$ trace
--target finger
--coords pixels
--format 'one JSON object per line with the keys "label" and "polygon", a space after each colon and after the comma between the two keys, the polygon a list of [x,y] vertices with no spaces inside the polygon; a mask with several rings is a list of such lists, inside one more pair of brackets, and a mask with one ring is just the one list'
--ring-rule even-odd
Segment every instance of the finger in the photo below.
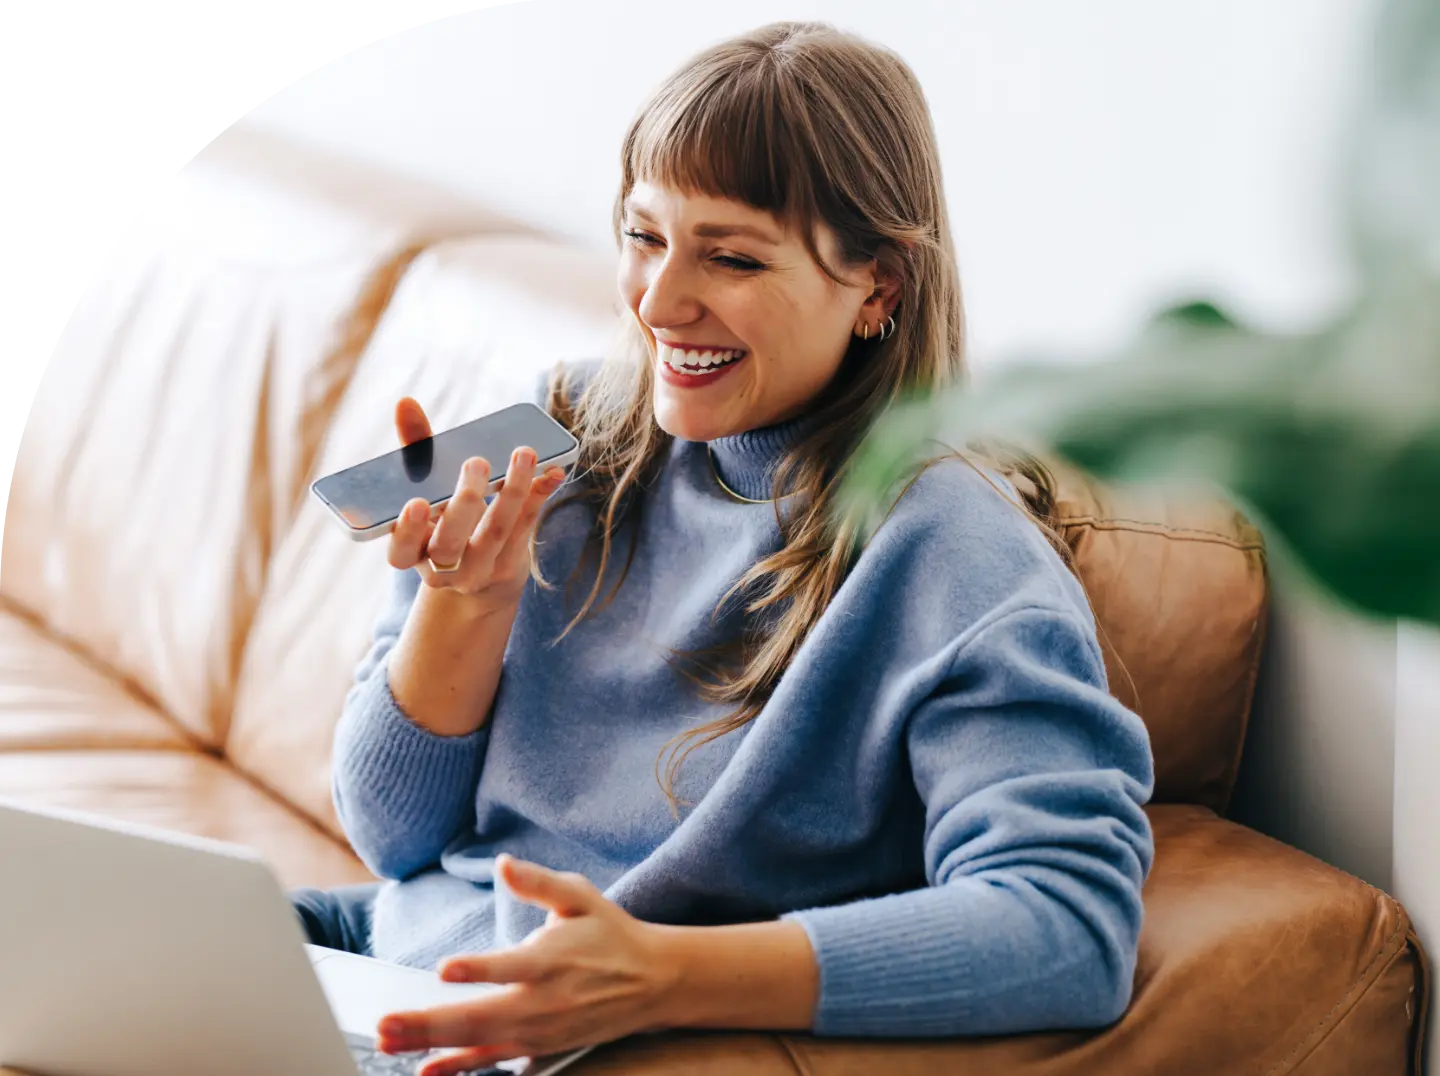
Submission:
{"label": "finger", "polygon": [[451,958],[442,963],[438,969],[440,977],[447,982],[485,982],[503,984],[537,981],[554,970],[554,960],[541,949],[523,946],[481,954],[469,954]]}
{"label": "finger", "polygon": [[497,559],[525,505],[531,486],[536,457],[532,449],[521,447],[513,452],[502,488],[488,508],[471,540],[471,547],[475,549],[479,558],[492,563]]}
{"label": "finger", "polygon": [[484,492],[488,485],[490,471],[488,462],[477,456],[465,461],[457,485],[456,493],[447,504],[428,545],[427,554],[434,563],[448,565],[459,562],[465,553],[467,544],[485,510]]}
{"label": "finger", "polygon": [[490,1067],[499,1062],[526,1056],[525,1051],[517,1045],[505,1046],[493,1046],[465,1049],[426,1060],[416,1072],[416,1076],[450,1076]]}
{"label": "finger", "polygon": [[515,530],[523,530],[528,515],[533,518],[546,501],[564,482],[565,472],[558,467],[552,467],[543,474],[535,476],[526,495],[524,504],[515,524]]}
{"label": "finger", "polygon": [[501,853],[497,858],[496,865],[504,882],[514,895],[524,902],[546,908],[563,917],[574,917],[594,911],[605,899],[598,889],[586,878],[578,873],[553,871],[534,863],[518,860],[506,853]]}
{"label": "finger", "polygon": [[407,446],[415,442],[432,436],[432,427],[421,405],[411,397],[403,397],[395,406],[394,421],[397,433],[402,444]]}
{"label": "finger", "polygon": [[517,448],[510,456],[510,464],[500,489],[481,516],[480,524],[469,539],[469,547],[481,572],[493,573],[530,491],[530,475],[534,468],[534,450],[526,448]]}
{"label": "finger", "polygon": [[532,491],[536,486],[540,486],[552,493],[563,483],[566,473],[563,468],[556,466],[551,466],[540,476],[536,478]]}
{"label": "finger", "polygon": [[[552,466],[542,475],[537,476],[533,479],[532,488],[533,492],[534,485],[543,482],[550,482],[555,489],[562,483],[566,473],[564,468]],[[498,493],[504,489],[504,477],[494,483],[494,492]]]}
{"label": "finger", "polygon": [[524,507],[505,546],[497,558],[494,570],[499,575],[509,576],[529,558],[529,538],[536,525],[540,513],[549,498],[564,481],[564,472],[558,468],[553,468],[545,474],[534,481]]}
{"label": "finger", "polygon": [[527,555],[529,536],[535,527],[541,511],[550,497],[563,483],[564,473],[558,469],[553,469],[535,480],[516,521],[502,556],[516,550],[522,555]]}
{"label": "finger", "polygon": [[431,530],[429,521],[430,509],[424,498],[415,498],[408,502],[398,518],[391,535],[388,551],[388,560],[392,567],[405,569],[416,565],[421,559],[427,538]]}
{"label": "finger", "polygon": [[522,1020],[535,1015],[535,1002],[520,988],[502,988],[477,998],[422,1010],[393,1013],[382,1018],[377,1027],[378,1046],[383,1052],[402,1052],[443,1047],[463,1047],[505,1042],[515,1037],[515,1028]]}

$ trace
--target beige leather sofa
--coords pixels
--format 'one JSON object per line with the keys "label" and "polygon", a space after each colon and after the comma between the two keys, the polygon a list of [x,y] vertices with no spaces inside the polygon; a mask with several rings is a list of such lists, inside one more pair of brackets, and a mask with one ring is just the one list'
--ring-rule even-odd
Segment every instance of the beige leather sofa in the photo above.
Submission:
{"label": "beige leather sofa", "polygon": [[[610,259],[543,238],[406,184],[233,134],[189,168],[95,281],[64,333],[26,427],[8,508],[0,570],[0,794],[253,845],[269,857],[286,885],[348,883],[368,876],[347,848],[329,803],[330,732],[385,588],[384,543],[350,544],[306,492],[312,477],[392,447],[391,408],[401,394],[418,396],[442,426],[528,396],[538,372],[556,360],[598,354],[615,322]],[[835,1041],[785,1034],[677,1034],[611,1045],[580,1064],[576,1073],[929,1074],[1396,1074],[1417,1071],[1426,965],[1405,913],[1387,894],[1225,818],[1262,651],[1267,591],[1264,553],[1257,533],[1229,509],[1131,497],[1125,504],[1071,475],[1062,498],[1067,532],[1102,625],[1113,690],[1145,718],[1154,742],[1156,853],[1132,1009],[1109,1030],[951,1042]]]}

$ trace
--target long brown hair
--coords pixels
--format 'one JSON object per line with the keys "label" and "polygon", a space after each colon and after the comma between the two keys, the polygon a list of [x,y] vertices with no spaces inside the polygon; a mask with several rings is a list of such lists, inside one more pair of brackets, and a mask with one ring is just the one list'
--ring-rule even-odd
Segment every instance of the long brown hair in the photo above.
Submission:
{"label": "long brown hair", "polygon": [[[634,118],[622,146],[622,179],[612,222],[620,244],[625,199],[640,178],[691,193],[738,200],[791,224],[826,275],[844,281],[817,248],[815,226],[821,221],[834,231],[843,261],[853,265],[877,258],[901,280],[894,333],[883,340],[853,338],[835,377],[809,406],[807,432],[778,465],[773,492],[783,547],[750,568],[721,600],[746,597],[747,628],[744,637],[702,653],[672,653],[672,660],[709,701],[737,704],[728,716],[677,735],[657,762],[670,757],[661,785],[675,808],[674,779],[688,753],[754,720],[849,571],[860,548],[855,526],[835,512],[835,494],[855,447],[878,414],[905,391],[937,389],[965,378],[964,329],[961,293],[932,122],[921,88],[909,67],[894,52],[821,23],[777,22],[704,50],[664,82]],[[546,511],[580,499],[594,507],[595,525],[570,583],[594,571],[588,594],[563,634],[611,601],[628,572],[634,543],[606,592],[616,539],[644,508],[643,492],[660,468],[671,439],[653,420],[652,401],[654,358],[650,338],[632,316],[622,327],[610,355],[577,398],[558,373],[551,381],[548,409],[582,441],[574,491]],[[1028,478],[1025,509],[1060,549],[1053,527],[1053,485],[1042,465],[1023,454],[996,461],[1002,471]]]}

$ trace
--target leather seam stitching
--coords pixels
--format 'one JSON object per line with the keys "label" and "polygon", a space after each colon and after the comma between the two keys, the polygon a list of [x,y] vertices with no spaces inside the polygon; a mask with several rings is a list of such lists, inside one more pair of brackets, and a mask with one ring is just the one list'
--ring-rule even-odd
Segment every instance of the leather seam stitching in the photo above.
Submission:
{"label": "leather seam stitching", "polygon": [[1255,553],[1264,578],[1259,612],[1260,626],[1252,635],[1247,647],[1248,652],[1244,708],[1233,758],[1229,760],[1216,803],[1220,810],[1227,811],[1234,794],[1247,732],[1255,703],[1255,696],[1268,633],[1265,622],[1270,604],[1267,549],[1263,538],[1244,540],[1219,532],[1193,528],[1176,528],[1160,523],[1086,515],[1059,517],[1055,524],[1064,532],[1086,528],[1098,531],[1118,531],[1159,536],[1168,540],[1218,544],[1244,554]]}
{"label": "leather seam stitching", "polygon": [[1263,578],[1260,605],[1250,643],[1249,668],[1245,690],[1244,710],[1239,726],[1235,749],[1228,768],[1228,775],[1221,796],[1222,813],[1228,813],[1234,795],[1255,705],[1261,667],[1270,635],[1270,618],[1272,610],[1272,599],[1268,565],[1262,557],[1261,569]]}
{"label": "leather seam stitching", "polygon": [[799,1058],[792,1044],[786,1036],[776,1034],[771,1036],[789,1060],[795,1073],[799,1076],[804,1076],[811,1071]]}
{"label": "leather seam stitching", "polygon": [[1412,922],[1407,929],[1405,942],[1396,958],[1409,950],[1415,958],[1415,973],[1412,991],[1417,1004],[1411,1019],[1412,1046],[1409,1052],[1413,1063],[1411,1076],[1424,1076],[1425,1062],[1428,1042],[1427,1030],[1429,1026],[1428,1012],[1431,1003],[1432,971],[1430,960],[1423,944],[1416,933]]}
{"label": "leather seam stitching", "polygon": [[[1376,957],[1376,961],[1385,958],[1382,966],[1356,998],[1355,1003],[1348,1008],[1314,1042],[1311,1048],[1304,1057],[1298,1060],[1296,1068],[1302,1067],[1325,1045],[1362,1001],[1369,989],[1405,956],[1409,940],[1408,932],[1402,942],[1387,954],[1383,949]],[[1388,947],[1393,939],[1393,936],[1384,943]],[[1419,1073],[1409,1073],[1409,1076],[1419,1076]]]}
{"label": "leather seam stitching", "polygon": [[1122,530],[1134,533],[1156,534],[1178,540],[1186,540],[1220,544],[1239,550],[1264,552],[1264,541],[1259,539],[1238,539],[1225,533],[1193,528],[1179,528],[1160,523],[1120,518],[1109,518],[1093,516],[1071,516],[1058,518],[1057,524],[1062,527],[1088,527],[1107,530]]}
{"label": "leather seam stitching", "polygon": [[1312,1049],[1320,1044],[1333,1028],[1332,1018],[1359,991],[1361,995],[1370,984],[1367,980],[1378,963],[1385,957],[1396,955],[1389,952],[1396,938],[1404,932],[1407,918],[1393,898],[1362,881],[1362,885],[1381,897],[1392,909],[1401,912],[1396,927],[1382,944],[1354,983],[1329,1011],[1325,1013],[1312,1031],[1298,1042],[1287,1055],[1267,1072],[1265,1076],[1273,1076],[1289,1065],[1309,1043]]}

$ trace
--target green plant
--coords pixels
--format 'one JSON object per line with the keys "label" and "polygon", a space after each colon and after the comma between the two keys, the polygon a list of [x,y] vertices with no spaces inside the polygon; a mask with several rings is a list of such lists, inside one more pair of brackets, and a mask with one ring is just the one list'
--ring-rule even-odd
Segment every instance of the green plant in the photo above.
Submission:
{"label": "green plant", "polygon": [[951,445],[994,436],[1067,459],[1096,476],[1121,482],[1190,479],[1222,485],[1321,585],[1362,612],[1440,623],[1440,210],[1440,0],[1393,0],[1380,15],[1369,88],[1349,138],[1346,182],[1341,205],[1358,282],[1353,299],[1317,332],[1294,336],[1269,335],[1245,328],[1209,302],[1179,307],[1157,316],[1122,354],[1099,364],[1027,365],[1001,370],[977,387],[898,404],[878,422],[863,444],[847,483],[845,507],[874,526],[915,461],[932,453],[935,439]]}

